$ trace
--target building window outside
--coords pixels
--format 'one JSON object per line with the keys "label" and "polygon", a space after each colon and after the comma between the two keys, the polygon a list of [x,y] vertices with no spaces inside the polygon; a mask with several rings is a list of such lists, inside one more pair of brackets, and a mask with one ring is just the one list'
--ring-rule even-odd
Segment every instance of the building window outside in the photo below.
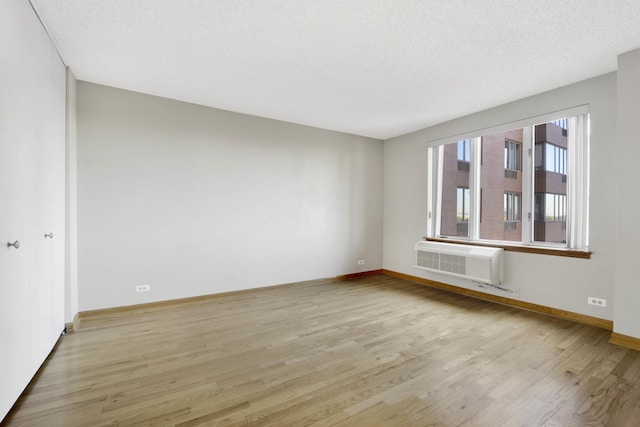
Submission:
{"label": "building window outside", "polygon": [[545,222],[566,221],[567,205],[566,195],[562,194],[542,193],[536,193],[535,198],[535,220]]}
{"label": "building window outside", "polygon": [[567,203],[565,194],[554,194],[546,193],[544,198],[545,202],[544,212],[545,212],[544,220],[547,222],[560,221],[566,221],[566,203]]}
{"label": "building window outside", "polygon": [[544,221],[544,193],[536,193],[535,195],[534,206],[534,220],[538,222],[543,221]]}
{"label": "building window outside", "polygon": [[460,223],[464,222],[468,222],[469,218],[469,188],[457,188],[457,222]]}
{"label": "building window outside", "polygon": [[504,167],[506,170],[517,171],[521,171],[521,143],[509,140],[505,140],[504,159]]}
{"label": "building window outside", "polygon": [[469,195],[469,188],[463,188],[461,187],[457,189],[457,201],[456,228],[456,236],[468,236],[469,206],[470,208]]}
{"label": "building window outside", "polygon": [[566,243],[567,239],[567,194],[539,193],[535,193],[535,199],[534,232],[534,241],[557,243],[561,244]]}
{"label": "building window outside", "polygon": [[513,222],[521,220],[520,211],[520,204],[521,194],[512,192],[505,192],[504,197],[504,222]]}
{"label": "building window outside", "polygon": [[560,119],[551,121],[551,123],[566,131],[568,128],[568,120],[567,118],[564,118]]}
{"label": "building window outside", "polygon": [[567,153],[566,148],[559,147],[555,145],[549,143],[545,143],[545,170],[549,172],[553,172],[561,174],[566,176],[566,169]]}
{"label": "building window outside", "polygon": [[464,139],[466,140],[461,140],[457,142],[457,157],[458,161],[470,162],[470,139]]}

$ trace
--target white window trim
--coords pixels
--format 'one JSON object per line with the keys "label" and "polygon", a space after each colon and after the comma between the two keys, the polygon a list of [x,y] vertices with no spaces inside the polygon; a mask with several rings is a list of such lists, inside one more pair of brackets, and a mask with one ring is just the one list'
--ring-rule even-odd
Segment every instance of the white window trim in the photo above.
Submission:
{"label": "white window trim", "polygon": [[[470,183],[470,206],[469,237],[456,237],[456,239],[490,243],[505,243],[515,245],[557,248],[565,248],[575,250],[588,250],[589,163],[589,105],[578,106],[516,121],[434,140],[428,143],[428,164],[431,171],[428,175],[427,220],[427,237],[440,237],[440,208],[442,197],[442,189],[438,182],[442,181],[444,145],[468,138],[471,142]],[[481,172],[475,165],[480,164],[480,152],[478,148],[481,135],[503,132],[519,128],[523,128],[522,165],[523,186],[521,219],[522,229],[522,242],[493,241],[479,238],[480,220],[480,199],[476,194]],[[567,163],[567,245],[533,241],[533,210],[535,193],[534,189],[533,174],[535,169],[533,152],[534,146],[534,134],[531,127],[540,124],[550,122],[565,117],[573,119],[568,122],[569,133]],[[580,137],[586,144],[576,144]]]}
{"label": "white window trim", "polygon": [[539,124],[550,122],[556,120],[560,117],[566,117],[582,115],[589,113],[589,105],[586,104],[539,115],[489,127],[472,130],[466,132],[445,137],[430,141],[427,145],[430,147],[435,147],[441,145],[445,145],[463,139],[472,139],[481,135],[504,132],[518,128],[522,128]]}
{"label": "white window trim", "polygon": [[522,245],[532,245],[534,232],[533,226],[534,222],[533,213],[535,193],[534,188],[534,173],[535,169],[533,152],[535,147],[534,144],[535,135],[532,129],[533,124],[523,126],[523,136],[522,181],[522,210],[521,214],[522,218],[521,222],[522,232]]}

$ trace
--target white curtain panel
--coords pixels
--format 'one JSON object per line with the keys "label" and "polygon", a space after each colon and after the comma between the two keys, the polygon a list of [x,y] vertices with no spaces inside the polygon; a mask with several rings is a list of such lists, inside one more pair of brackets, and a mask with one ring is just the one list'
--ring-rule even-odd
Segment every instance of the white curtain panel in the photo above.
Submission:
{"label": "white curtain panel", "polygon": [[567,182],[567,248],[583,250],[588,248],[589,166],[589,117],[587,113],[568,118],[567,161],[568,165]]}

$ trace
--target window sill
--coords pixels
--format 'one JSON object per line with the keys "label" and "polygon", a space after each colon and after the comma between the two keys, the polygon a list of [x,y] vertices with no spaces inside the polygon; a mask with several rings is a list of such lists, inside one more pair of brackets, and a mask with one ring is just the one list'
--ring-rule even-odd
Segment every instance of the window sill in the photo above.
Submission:
{"label": "window sill", "polygon": [[490,243],[475,241],[458,240],[453,238],[439,238],[423,237],[427,241],[478,246],[501,248],[507,251],[527,253],[547,255],[586,259],[591,259],[591,251],[583,251],[566,249],[535,246],[530,246]]}

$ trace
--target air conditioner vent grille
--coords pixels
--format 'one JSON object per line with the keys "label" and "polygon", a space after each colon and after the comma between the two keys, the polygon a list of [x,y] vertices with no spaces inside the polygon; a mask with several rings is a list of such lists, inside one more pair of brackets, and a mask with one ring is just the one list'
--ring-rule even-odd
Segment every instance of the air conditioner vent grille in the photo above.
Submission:
{"label": "air conditioner vent grille", "polygon": [[466,273],[466,258],[462,256],[453,255],[445,254],[440,254],[440,268],[441,270],[453,273],[465,275]]}
{"label": "air conditioner vent grille", "polygon": [[443,254],[435,252],[421,251],[417,251],[417,266],[437,270],[464,275],[466,272],[466,258],[462,256],[447,254]]}
{"label": "air conditioner vent grille", "polygon": [[421,241],[415,245],[415,267],[423,269],[485,283],[498,284],[502,282],[502,257],[503,249],[471,245],[463,245],[435,242]]}
{"label": "air conditioner vent grille", "polygon": [[435,269],[439,269],[440,261],[440,254],[432,252],[422,251],[417,251],[417,265],[421,267]]}

